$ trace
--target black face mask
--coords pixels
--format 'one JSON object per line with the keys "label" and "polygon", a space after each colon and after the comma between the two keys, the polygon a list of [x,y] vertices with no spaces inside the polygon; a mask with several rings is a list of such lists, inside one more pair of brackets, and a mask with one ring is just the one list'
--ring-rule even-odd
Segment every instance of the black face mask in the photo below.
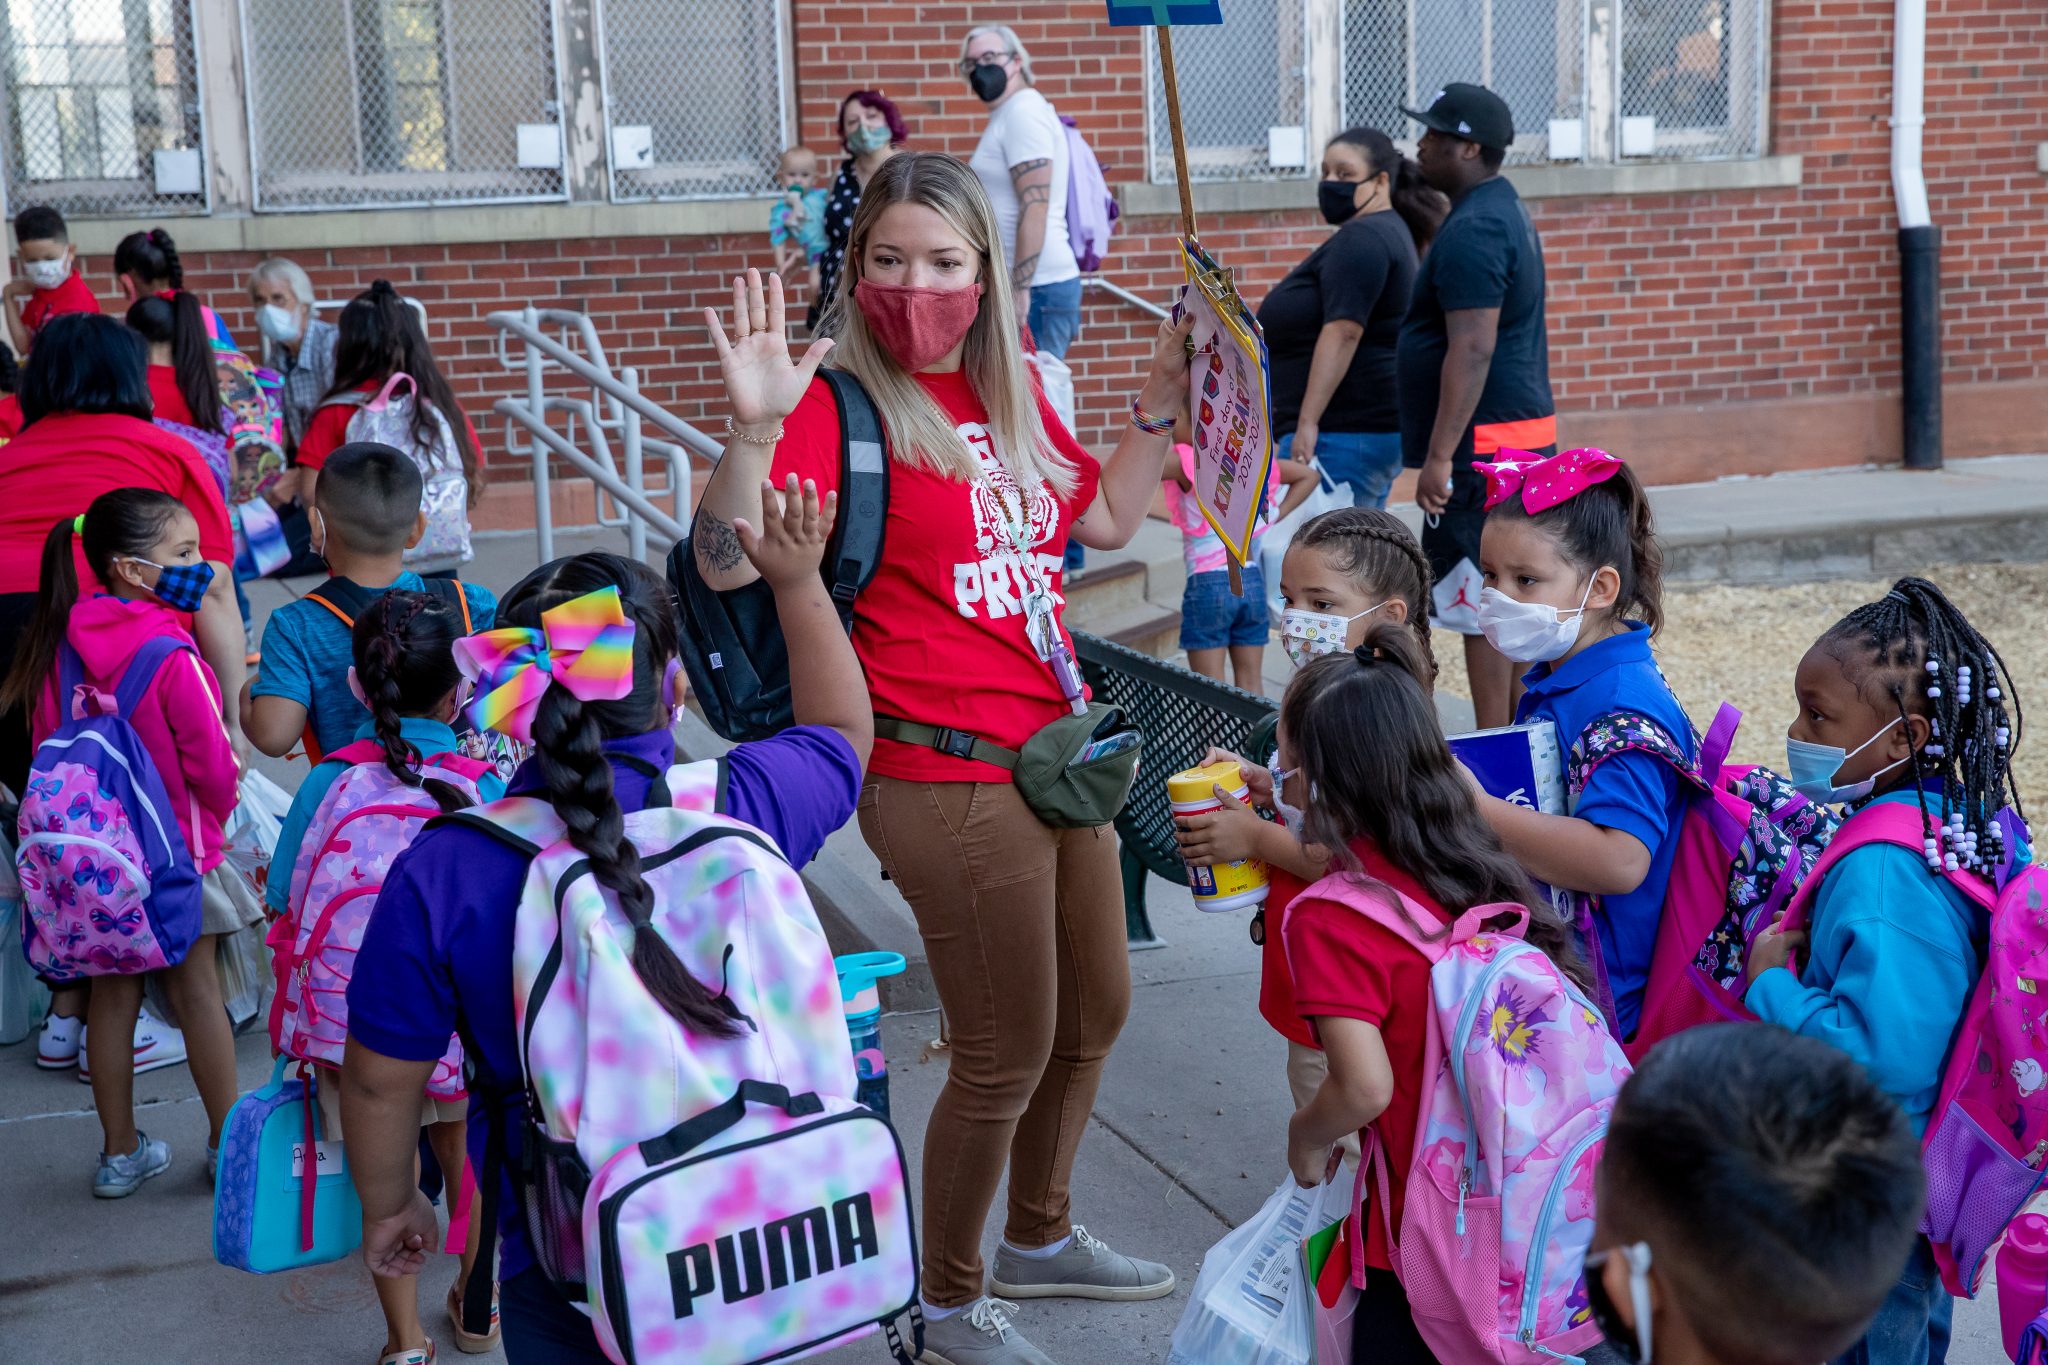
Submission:
{"label": "black face mask", "polygon": [[969,75],[969,83],[975,95],[984,103],[992,103],[1002,96],[1008,85],[1008,75],[1002,66],[994,64],[977,65]]}
{"label": "black face mask", "polygon": [[1325,220],[1332,225],[1340,225],[1348,221],[1356,215],[1355,193],[1358,188],[1358,183],[1335,180],[1323,180],[1318,187],[1318,205]]}

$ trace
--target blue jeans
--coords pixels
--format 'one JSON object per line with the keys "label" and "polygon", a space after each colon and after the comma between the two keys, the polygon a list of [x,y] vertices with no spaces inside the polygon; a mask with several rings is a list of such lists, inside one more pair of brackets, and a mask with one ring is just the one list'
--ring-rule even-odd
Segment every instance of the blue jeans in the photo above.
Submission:
{"label": "blue jeans", "polygon": [[[1320,431],[1313,455],[1333,480],[1346,485],[1353,491],[1355,506],[1385,509],[1393,482],[1402,469],[1400,433],[1349,433]],[[1291,432],[1279,439],[1278,457],[1290,459],[1294,436]]]}
{"label": "blue jeans", "polygon": [[1052,284],[1031,286],[1027,323],[1038,348],[1060,358],[1064,358],[1078,330],[1081,317],[1082,282],[1078,276],[1073,279]]}
{"label": "blue jeans", "polygon": [[1917,1238],[1902,1277],[1890,1292],[1863,1339],[1837,1360],[1834,1365],[1945,1365],[1951,1333],[1953,1298],[1944,1287],[1925,1237]]}
{"label": "blue jeans", "polygon": [[1270,624],[1262,572],[1255,563],[1242,566],[1242,597],[1231,595],[1227,569],[1189,574],[1184,589],[1179,645],[1185,651],[1264,646],[1269,640]]}
{"label": "blue jeans", "polygon": [[500,1285],[500,1315],[503,1345],[508,1365],[611,1365],[598,1345],[593,1324],[552,1287],[539,1267],[532,1267]]}

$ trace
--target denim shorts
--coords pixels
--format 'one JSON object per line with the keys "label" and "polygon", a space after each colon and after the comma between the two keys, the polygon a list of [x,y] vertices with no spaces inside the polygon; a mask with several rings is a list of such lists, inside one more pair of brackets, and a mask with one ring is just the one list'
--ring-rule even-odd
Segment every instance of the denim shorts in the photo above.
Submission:
{"label": "denim shorts", "polygon": [[1245,565],[1242,570],[1243,597],[1232,596],[1227,569],[1191,574],[1184,589],[1179,646],[1186,651],[1224,648],[1228,646],[1262,646],[1268,642],[1270,627],[1262,574],[1256,565]]}

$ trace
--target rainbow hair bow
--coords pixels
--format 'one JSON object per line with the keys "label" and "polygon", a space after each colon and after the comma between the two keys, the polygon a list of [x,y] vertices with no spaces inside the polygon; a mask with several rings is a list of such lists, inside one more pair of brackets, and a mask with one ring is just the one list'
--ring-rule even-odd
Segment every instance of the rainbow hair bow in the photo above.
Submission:
{"label": "rainbow hair bow", "polygon": [[1525,510],[1535,515],[1568,501],[1587,488],[1610,479],[1623,468],[1623,461],[1598,448],[1576,448],[1545,459],[1527,451],[1503,450],[1502,455],[1523,457],[1491,463],[1475,462],[1473,468],[1487,478],[1486,509],[1490,509],[1521,493]]}
{"label": "rainbow hair bow", "polygon": [[632,692],[635,625],[624,614],[617,586],[607,586],[544,611],[540,630],[513,627],[495,629],[456,640],[452,651],[461,673],[475,684],[475,693],[465,712],[474,726],[524,741],[532,739],[532,723],[541,699],[550,685],[563,685],[575,698],[586,702],[621,699]]}

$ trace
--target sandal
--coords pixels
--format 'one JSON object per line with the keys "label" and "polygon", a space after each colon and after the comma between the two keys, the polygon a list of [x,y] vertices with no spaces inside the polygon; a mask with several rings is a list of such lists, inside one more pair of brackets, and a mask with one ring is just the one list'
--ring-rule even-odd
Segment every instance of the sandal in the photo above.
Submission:
{"label": "sandal", "polygon": [[[450,1285],[446,1306],[452,1322],[457,1349],[465,1354],[484,1354],[496,1349],[500,1339],[500,1321],[499,1286],[494,1280],[488,1332],[481,1335],[468,1332],[463,1324],[461,1293],[462,1285]],[[430,1360],[423,1365],[432,1365]]]}
{"label": "sandal", "polygon": [[404,1348],[384,1354],[379,1358],[378,1365],[433,1365],[435,1357],[435,1345],[430,1339],[424,1348]]}

